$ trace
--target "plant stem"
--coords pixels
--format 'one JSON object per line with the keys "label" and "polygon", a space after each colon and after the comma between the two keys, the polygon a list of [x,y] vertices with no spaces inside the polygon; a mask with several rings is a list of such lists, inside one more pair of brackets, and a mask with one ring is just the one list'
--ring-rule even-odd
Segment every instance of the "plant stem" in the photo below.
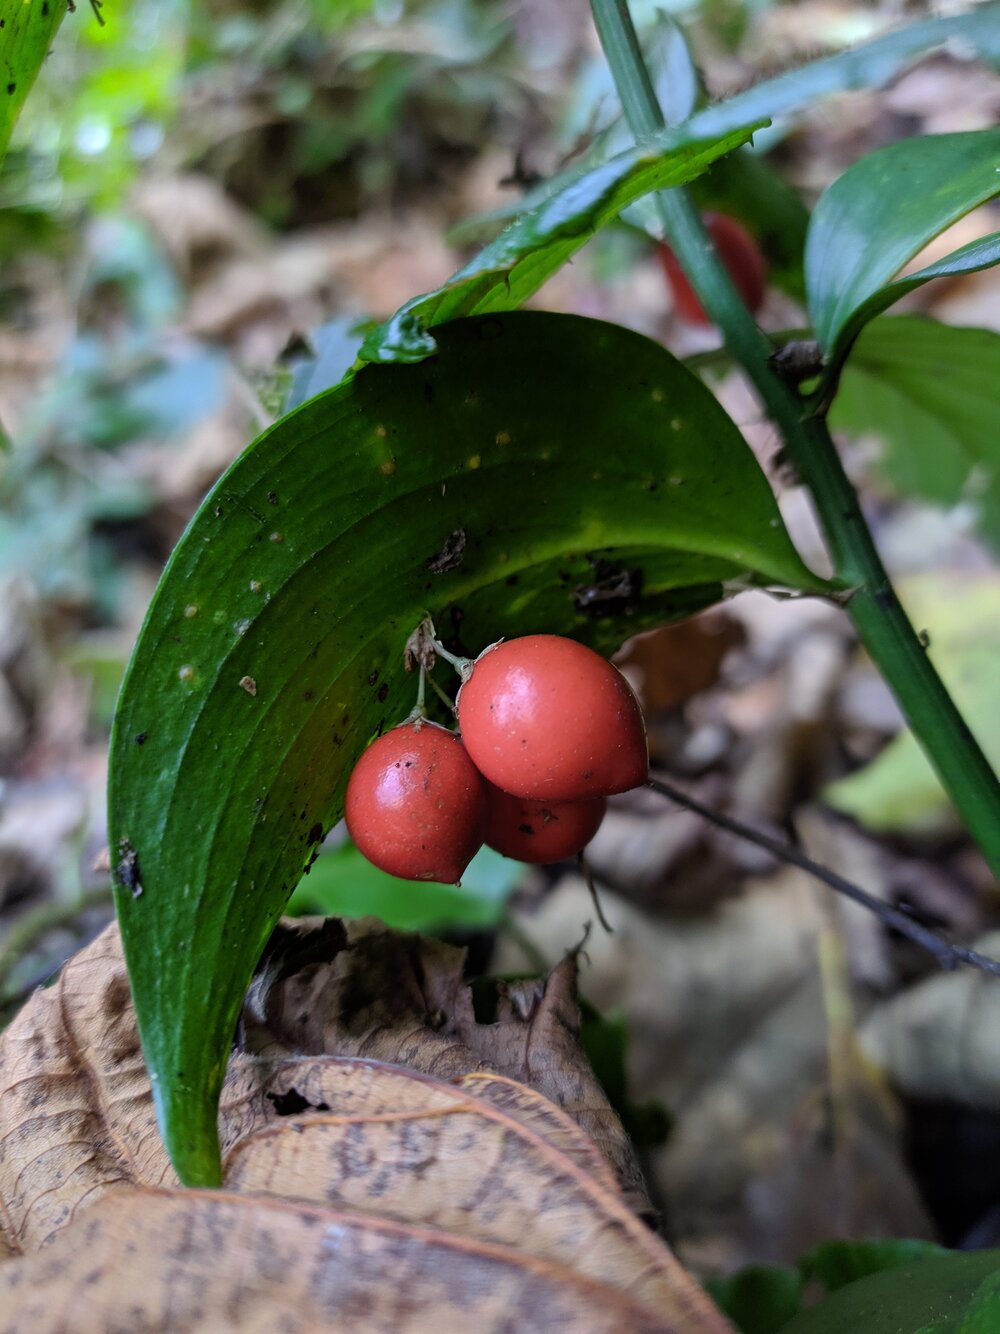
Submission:
{"label": "plant stem", "polygon": [[[798,392],[776,373],[771,342],[756,325],[720,260],[686,191],[676,188],[656,195],[665,235],[709,317],[719,326],[732,357],[740,364],[781,435],[789,458],[812,497],[838,578],[852,588],[846,609],[863,644],[895,695],[905,717],[994,873],[1000,875],[1000,782],[947,691],[905,613],[880,560],[854,491],[823,419],[812,415]],[[664,122],[637,39],[626,0],[590,0],[595,22],[631,130],[639,141],[664,128]]]}

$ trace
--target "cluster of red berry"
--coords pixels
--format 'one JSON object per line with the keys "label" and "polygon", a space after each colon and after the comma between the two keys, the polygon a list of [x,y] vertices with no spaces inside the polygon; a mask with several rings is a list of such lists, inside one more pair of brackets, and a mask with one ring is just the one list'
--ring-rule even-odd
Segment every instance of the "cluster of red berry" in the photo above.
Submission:
{"label": "cluster of red berry", "polygon": [[456,699],[460,735],[423,718],[411,719],[377,739],[360,758],[348,783],[344,807],[348,829],[358,848],[375,866],[404,879],[456,882],[483,842],[505,855],[536,864],[575,856],[594,835],[604,816],[607,796],[637,787],[649,777],[645,728],[639,705],[628,683],[612,664],[578,642],[552,635],[532,635],[491,646],[472,665]]}

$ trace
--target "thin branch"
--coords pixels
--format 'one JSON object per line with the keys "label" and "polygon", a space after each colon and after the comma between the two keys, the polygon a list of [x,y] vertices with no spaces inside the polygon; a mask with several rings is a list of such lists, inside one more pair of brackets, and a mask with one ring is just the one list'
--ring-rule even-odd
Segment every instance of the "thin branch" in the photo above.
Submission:
{"label": "thin branch", "polygon": [[704,805],[664,780],[651,778],[647,784],[650,788],[680,806],[692,811],[718,827],[767,851],[780,860],[799,868],[841,894],[871,911],[886,924],[931,954],[943,969],[950,971],[962,964],[973,966],[995,977],[1000,977],[1000,962],[966,947],[952,944],[921,925],[903,912],[886,904],[837,873],[817,863],[794,846]]}
{"label": "thin branch", "polygon": [[577,856],[579,868],[585,882],[599,921],[606,933],[613,934],[613,929],[609,923],[603,911],[598,892],[590,867],[582,851]]}

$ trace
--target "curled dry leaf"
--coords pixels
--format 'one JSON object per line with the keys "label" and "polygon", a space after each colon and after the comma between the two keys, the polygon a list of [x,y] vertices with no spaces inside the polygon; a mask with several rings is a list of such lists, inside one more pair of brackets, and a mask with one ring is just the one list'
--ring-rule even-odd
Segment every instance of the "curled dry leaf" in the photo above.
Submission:
{"label": "curled dry leaf", "polygon": [[[630,1207],[620,1185],[626,1142],[575,1047],[575,960],[571,957],[545,981],[508,987],[495,1023],[477,1025],[461,973],[462,951],[368,926],[326,921],[279,931],[247,1001],[242,1040],[231,1060],[219,1113],[226,1179],[221,1193],[180,1189],[157,1136],[150,1086],[143,1067],[117,931],[110,929],[66,966],[56,986],[36,994],[0,1039],[0,1303],[6,1328],[97,1333],[108,1328],[411,1331],[431,1328],[722,1331],[729,1327],[691,1278]],[[603,1153],[581,1124],[600,1133]]]}
{"label": "curled dry leaf", "polygon": [[435,940],[390,931],[373,920],[350,924],[344,949],[328,939],[320,951],[328,962],[304,966],[315,952],[316,930],[330,933],[331,927],[302,919],[299,925],[278,928],[265,968],[248,999],[247,1047],[264,1055],[334,1053],[386,1061],[450,1080],[471,1071],[491,1070],[534,1088],[566,1111],[584,1129],[611,1164],[633,1209],[649,1216],[650,1207],[631,1146],[579,1046],[575,950],[544,979],[508,984],[503,989],[495,1023],[479,1024],[464,976],[464,951]]}

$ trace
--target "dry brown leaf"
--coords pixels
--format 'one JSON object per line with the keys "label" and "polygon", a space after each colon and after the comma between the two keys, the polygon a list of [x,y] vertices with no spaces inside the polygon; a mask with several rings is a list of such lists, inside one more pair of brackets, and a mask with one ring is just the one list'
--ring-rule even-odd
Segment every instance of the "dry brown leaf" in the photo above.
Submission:
{"label": "dry brown leaf", "polygon": [[583,1275],[609,1283],[678,1320],[687,1314],[677,1295],[687,1280],[672,1256],[621,1200],[538,1134],[484,1099],[455,1093],[428,1080],[415,1100],[411,1074],[381,1065],[346,1067],[338,1061],[338,1091],[344,1075],[367,1083],[366,1099],[375,1109],[344,1115],[318,1111],[284,1119],[237,1144],[226,1163],[225,1186],[242,1194],[266,1195],[376,1215],[523,1250],[541,1258],[574,1266]]}
{"label": "dry brown leaf", "polygon": [[[881,1003],[868,1017],[860,1033],[861,1047],[868,1058],[887,1075],[893,1085],[912,1098],[941,1099],[971,1107],[1000,1111],[1000,987],[989,975],[969,968],[952,973],[935,975]],[[996,958],[1000,949],[1000,932],[992,932],[975,941],[975,949]]]}
{"label": "dry brown leaf", "polygon": [[[569,954],[547,979],[508,985],[502,995],[496,1023],[482,1024],[475,1019],[471,995],[463,976],[465,952],[439,941],[391,932],[372,919],[350,924],[346,948],[321,951],[332,961],[300,967],[295,961],[297,949],[309,949],[309,919],[279,935],[272,956],[249,1000],[248,1011],[264,1027],[247,1026],[247,1047],[263,1055],[332,1053],[366,1057],[401,1065],[448,1080],[479,1069],[498,1073],[534,1088],[568,1113],[609,1160],[632,1207],[647,1215],[650,1209],[638,1165],[624,1132],[578,1045],[579,1015],[576,998],[576,953]],[[291,964],[276,963],[276,957],[293,959]]]}
{"label": "dry brown leaf", "polygon": [[[117,931],[113,927],[67,965],[55,987],[37,993],[0,1039],[0,1306],[10,1329],[102,1331],[112,1328],[273,1329],[417,1330],[458,1327],[595,1330],[725,1331],[728,1325],[673,1256],[629,1208],[607,1161],[575,1119],[578,1109],[594,1119],[594,1104],[575,1045],[574,960],[567,960],[547,982],[510,987],[496,1024],[476,1025],[461,974],[462,952],[377,929],[325,922],[291,926],[278,933],[248,1002],[244,1028],[256,1050],[240,1050],[230,1062],[219,1113],[226,1179],[222,1194],[180,1190],[156,1132],[150,1088],[142,1063]],[[438,1064],[448,1080],[374,1060],[332,1054],[347,1045],[337,1023],[350,1024],[357,1046],[389,1047]],[[558,1090],[564,1107],[487,1065],[490,1044],[500,1057]],[[295,1028],[333,1047],[302,1055],[290,1039]],[[366,1024],[376,1018],[386,1026],[380,1038]],[[610,1134],[613,1112],[594,1121]],[[317,1011],[303,1011],[304,988]],[[420,971],[398,968],[408,958]]]}
{"label": "dry brown leaf", "polygon": [[33,1334],[100,1334],[119,1329],[265,1332],[349,1331],[353,1334],[426,1334],[426,1330],[575,1330],[590,1334],[726,1328],[721,1320],[714,1325],[673,1325],[614,1288],[528,1254],[371,1217],[223,1192],[141,1190],[105,1199],[41,1252],[0,1266],[0,1302],[7,1330],[31,1330]]}

